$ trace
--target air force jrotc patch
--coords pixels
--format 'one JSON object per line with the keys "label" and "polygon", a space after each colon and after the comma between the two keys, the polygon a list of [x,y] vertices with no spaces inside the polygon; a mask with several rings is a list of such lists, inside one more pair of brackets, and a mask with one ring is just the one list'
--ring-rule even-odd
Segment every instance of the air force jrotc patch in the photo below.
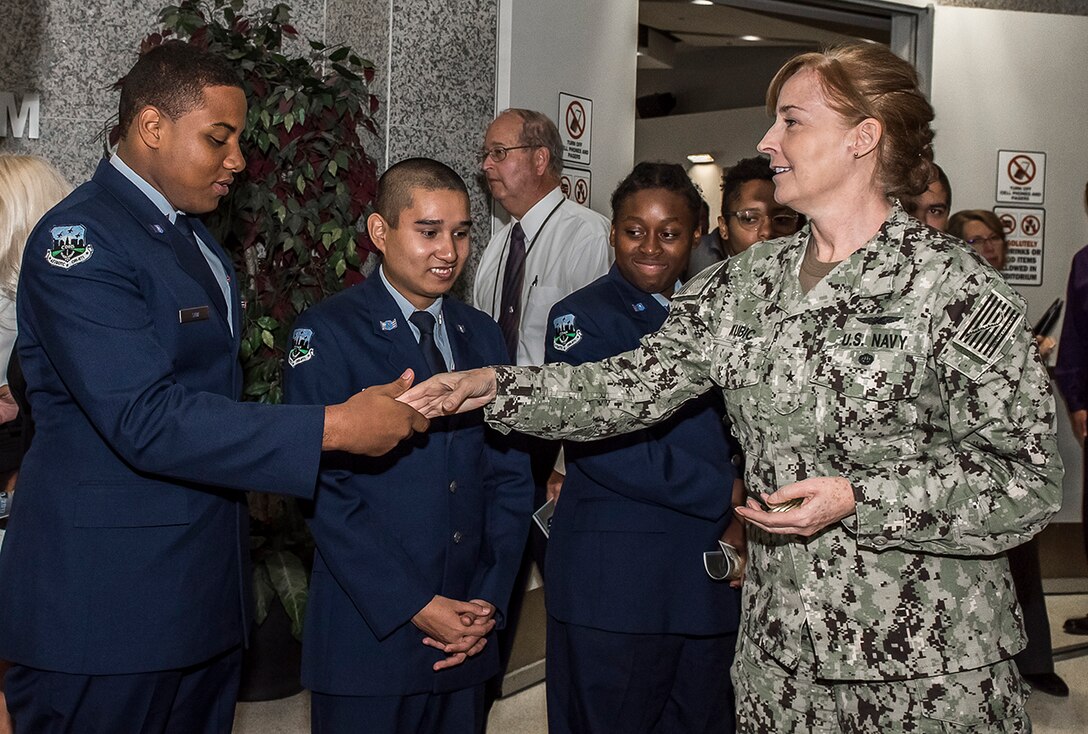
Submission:
{"label": "air force jrotc patch", "polygon": [[391,331],[397,328],[397,319],[392,319],[390,320],[384,320],[379,323],[381,331]]}
{"label": "air force jrotc patch", "polygon": [[93,255],[94,248],[86,239],[85,227],[80,225],[53,227],[51,231],[53,242],[46,254],[46,260],[51,266],[67,269],[86,261]]}
{"label": "air force jrotc patch", "polygon": [[555,318],[553,322],[553,344],[556,349],[560,351],[565,352],[581,341],[583,335],[582,331],[575,326],[575,317],[572,313]]}
{"label": "air force jrotc patch", "polygon": [[292,346],[288,354],[287,360],[288,364],[292,368],[311,359],[314,355],[314,349],[311,345],[313,334],[312,329],[300,328],[294,330],[292,334]]}

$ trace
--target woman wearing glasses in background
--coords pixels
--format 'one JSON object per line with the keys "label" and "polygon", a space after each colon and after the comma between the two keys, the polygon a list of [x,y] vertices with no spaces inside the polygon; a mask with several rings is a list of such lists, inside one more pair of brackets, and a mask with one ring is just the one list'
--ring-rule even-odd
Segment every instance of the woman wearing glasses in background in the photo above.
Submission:
{"label": "woman wearing glasses in background", "polygon": [[743,252],[760,241],[794,235],[804,223],[803,218],[790,208],[775,201],[773,175],[767,157],[757,156],[740,160],[732,167],[724,171],[721,184],[722,196],[722,210],[717,229],[703,236],[689,258],[688,276],[692,277],[713,264]]}
{"label": "woman wearing glasses in background", "polygon": [[1007,245],[1002,226],[996,215],[988,210],[962,210],[954,214],[949,220],[947,230],[949,234],[964,240],[982,257],[998,271],[1004,270],[1007,256]]}

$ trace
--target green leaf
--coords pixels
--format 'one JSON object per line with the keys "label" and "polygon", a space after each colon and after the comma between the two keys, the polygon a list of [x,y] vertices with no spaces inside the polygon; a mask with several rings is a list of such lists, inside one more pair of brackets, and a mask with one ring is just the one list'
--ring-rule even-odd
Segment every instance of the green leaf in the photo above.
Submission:
{"label": "green leaf", "polygon": [[292,623],[292,634],[301,641],[305,616],[305,612],[308,595],[308,581],[305,568],[296,554],[284,551],[271,552],[265,562],[272,584]]}
{"label": "green leaf", "polygon": [[350,48],[346,46],[342,46],[329,55],[330,61],[339,62],[347,58],[350,53]]}
{"label": "green leaf", "polygon": [[291,131],[295,123],[295,118],[293,113],[289,112],[290,113],[285,114],[283,120],[284,126],[286,131],[289,132]]}
{"label": "green leaf", "polygon": [[276,319],[269,316],[263,316],[257,319],[257,323],[262,329],[273,330],[279,326],[279,323]]}
{"label": "green leaf", "polygon": [[253,567],[253,588],[255,604],[255,623],[261,625],[267,617],[270,607],[276,596],[276,591],[272,584],[269,572],[263,563],[255,563]]}
{"label": "green leaf", "polygon": [[269,348],[275,348],[275,342],[273,334],[267,330],[263,330],[261,334],[261,338],[263,343]]}
{"label": "green leaf", "polygon": [[251,397],[258,397],[268,392],[269,387],[269,383],[265,381],[249,381],[244,390],[244,395]]}

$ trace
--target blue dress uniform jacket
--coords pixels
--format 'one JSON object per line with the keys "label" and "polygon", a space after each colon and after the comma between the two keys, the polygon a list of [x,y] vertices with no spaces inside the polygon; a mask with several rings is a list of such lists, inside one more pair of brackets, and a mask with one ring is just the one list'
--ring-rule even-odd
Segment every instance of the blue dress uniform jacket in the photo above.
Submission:
{"label": "blue dress uniform jacket", "polygon": [[[732,518],[733,445],[723,420],[724,410],[720,396],[708,394],[683,406],[669,421],[645,430],[586,443],[565,442],[567,474],[552,522],[547,561],[548,567],[547,607],[550,615],[563,622],[616,632],[716,635],[738,630],[739,592],[709,578],[702,564],[702,552],[718,549],[716,542]],[[574,364],[597,361],[637,347],[641,337],[660,328],[668,312],[655,298],[631,285],[613,265],[609,273],[557,303],[549,315],[555,334],[546,344],[546,361]]]}
{"label": "blue dress uniform jacket", "polygon": [[[42,219],[25,248],[18,299],[19,350],[37,431],[21,470],[19,507],[12,517],[0,562],[0,657],[44,670],[95,675],[174,669],[197,664],[243,642],[249,613],[248,520],[242,488],[311,496],[317,472],[324,419],[322,407],[276,407],[237,403],[241,389],[237,283],[230,277],[235,322],[232,336],[223,297],[199,251],[125,176],[104,160],[94,175]],[[216,252],[231,277],[231,261],[198,222],[196,234]]]}
{"label": "blue dress uniform jacket", "polygon": [[[312,690],[335,695],[384,696],[453,691],[481,683],[498,671],[497,648],[491,640],[482,653],[449,670],[434,672],[431,666],[446,655],[421,643],[424,634],[410,621],[436,594],[460,600],[481,598],[497,606],[500,626],[528,530],[533,491],[527,455],[504,448],[506,439],[484,425],[480,411],[432,421],[430,431],[414,436],[380,459],[326,454],[310,523],[317,545],[303,642],[303,683]],[[327,299],[298,317],[295,335],[305,346],[291,354],[286,380],[286,400],[296,403],[345,398],[364,387],[390,382],[411,366],[418,382],[430,375],[419,346],[398,305],[376,272],[362,284]],[[442,306],[455,368],[464,369],[509,362],[501,333],[490,317],[447,296]]]}

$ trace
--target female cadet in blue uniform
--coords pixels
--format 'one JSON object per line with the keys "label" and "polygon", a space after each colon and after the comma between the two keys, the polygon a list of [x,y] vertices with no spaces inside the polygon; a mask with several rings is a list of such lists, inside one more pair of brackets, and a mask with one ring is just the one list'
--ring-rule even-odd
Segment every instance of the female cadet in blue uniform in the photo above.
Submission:
{"label": "female cadet in blue uniform", "polygon": [[[721,396],[709,393],[683,406],[668,420],[652,428],[591,443],[565,443],[567,473],[552,521],[548,552],[547,708],[550,734],[705,734],[733,732],[733,697],[728,670],[732,662],[739,616],[739,592],[726,582],[712,580],[703,569],[703,552],[718,548],[717,542],[732,521],[734,474],[731,459],[734,451],[725,423]],[[641,337],[658,329],[667,317],[670,299],[698,236],[699,194],[680,165],[642,162],[619,185],[612,197],[613,218],[610,238],[617,260],[606,275],[558,302],[550,312],[553,334],[546,344],[546,361],[574,364],[597,361],[637,347]]]}
{"label": "female cadet in blue uniform", "polygon": [[[312,690],[312,726],[314,734],[345,734],[364,730],[392,734],[466,734],[483,730],[483,683],[498,672],[498,652],[488,633],[502,621],[527,534],[533,494],[528,455],[514,450],[476,414],[435,421],[428,435],[419,435],[385,457],[370,460],[332,454],[323,461],[310,525],[317,545],[303,644],[303,683]],[[369,235],[382,254],[382,265],[364,283],[332,297],[299,316],[286,372],[286,397],[291,403],[338,400],[361,388],[395,378],[408,364],[420,375],[510,361],[501,331],[491,317],[446,295],[467,260],[471,221],[465,184],[453,170],[436,161],[415,157],[392,166],[379,180],[376,212],[368,220]]]}
{"label": "female cadet in blue uniform", "polygon": [[20,502],[11,517],[0,565],[0,657],[16,662],[5,678],[8,703],[17,731],[44,734],[64,732],[228,732],[232,725],[242,646],[249,625],[248,520],[244,495],[231,489],[266,490],[307,497],[313,492],[322,448],[380,455],[427,422],[390,399],[407,385],[369,390],[342,406],[267,406],[239,403],[242,376],[238,356],[242,312],[229,258],[202,224],[186,215],[212,211],[245,164],[238,142],[247,114],[242,84],[228,63],[203,50],[173,41],[144,54],[125,78],[120,105],[121,142],[113,159],[102,161],[93,177],[45,215],[27,241],[18,293],[19,352],[37,431],[20,471]]}

